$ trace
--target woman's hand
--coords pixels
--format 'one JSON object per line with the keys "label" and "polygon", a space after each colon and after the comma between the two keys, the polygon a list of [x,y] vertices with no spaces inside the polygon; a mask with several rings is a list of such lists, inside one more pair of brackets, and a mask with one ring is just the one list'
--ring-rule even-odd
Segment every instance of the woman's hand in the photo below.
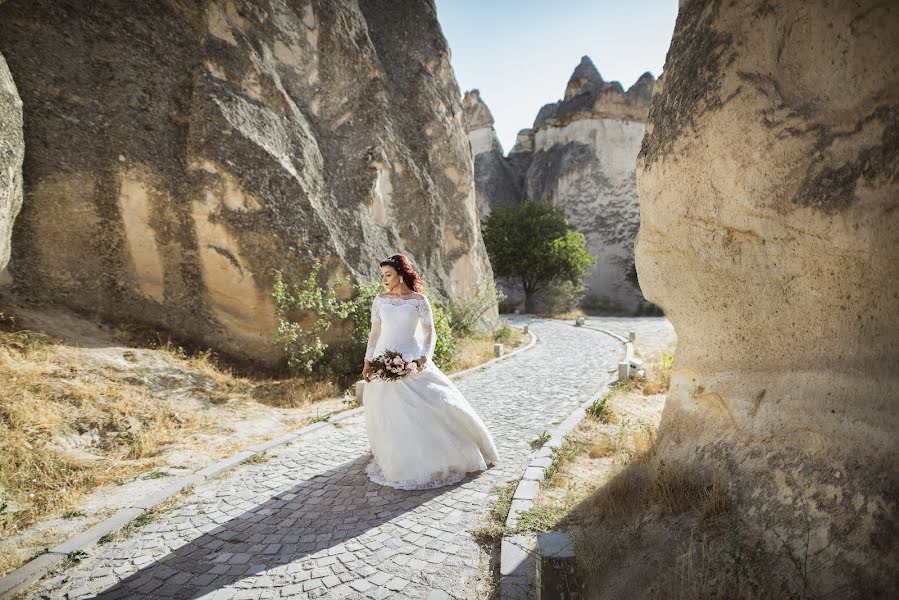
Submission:
{"label": "woman's hand", "polygon": [[424,367],[427,361],[427,357],[425,356],[421,356],[418,360],[419,367]]}
{"label": "woman's hand", "polygon": [[362,378],[367,382],[371,381],[372,368],[370,364],[367,360],[362,371]]}

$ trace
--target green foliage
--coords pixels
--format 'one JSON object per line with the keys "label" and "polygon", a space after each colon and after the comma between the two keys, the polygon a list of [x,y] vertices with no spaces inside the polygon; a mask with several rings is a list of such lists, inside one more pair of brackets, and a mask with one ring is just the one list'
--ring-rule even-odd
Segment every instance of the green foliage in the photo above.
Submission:
{"label": "green foliage", "polygon": [[512,533],[521,533],[529,531],[534,532],[543,532],[553,530],[567,514],[567,510],[563,507],[549,506],[534,506],[520,513]]}
{"label": "green foliage", "polygon": [[[274,343],[281,351],[290,370],[300,373],[342,379],[356,376],[361,368],[371,328],[371,304],[381,290],[381,284],[376,281],[366,281],[353,284],[354,298],[347,300],[338,300],[333,290],[323,288],[318,282],[321,265],[316,261],[309,276],[299,285],[290,286],[284,280],[281,271],[276,271],[272,296],[275,300],[278,322]],[[459,351],[449,316],[442,306],[431,304],[437,338],[433,359],[439,367],[446,368],[457,356]],[[324,334],[336,325],[349,321],[349,333],[328,345],[322,338]],[[301,326],[295,319],[302,315],[313,320],[311,325]],[[334,285],[343,285],[346,281],[340,280]]]}
{"label": "green foliage", "polygon": [[541,302],[549,313],[564,313],[575,309],[581,306],[582,299],[587,291],[587,286],[579,281],[575,283],[571,281],[566,280],[544,290],[539,294]]}
{"label": "green foliage", "polygon": [[[275,302],[278,322],[274,343],[281,351],[291,371],[307,374],[316,373],[322,376],[344,377],[355,373],[364,354],[370,329],[371,302],[380,290],[380,283],[373,281],[360,282],[353,285],[354,297],[348,300],[339,300],[332,288],[324,289],[319,283],[320,262],[316,261],[310,274],[301,284],[290,286],[284,282],[282,272],[276,271],[272,296]],[[335,325],[350,321],[349,336],[342,342],[332,346],[323,341],[322,336]],[[311,315],[314,321],[305,327],[292,320],[300,314]],[[335,282],[335,287],[347,283],[344,278]]]}
{"label": "green foliage", "polygon": [[[272,294],[276,307],[278,322],[274,343],[281,350],[287,361],[288,369],[308,374],[313,372],[320,364],[328,347],[321,336],[337,321],[349,318],[356,309],[355,301],[339,301],[333,289],[323,289],[317,282],[322,263],[316,261],[309,276],[300,285],[288,286],[284,281],[280,270],[275,271],[275,281]],[[315,316],[314,322],[305,328],[290,318],[297,311],[304,311]]]}
{"label": "green foliage", "polygon": [[477,324],[481,317],[494,306],[505,298],[505,294],[497,288],[491,279],[481,284],[471,293],[451,299],[447,305],[447,311],[450,319],[450,323],[453,333],[458,337],[466,337],[474,334],[477,328]]}
{"label": "green foliage", "polygon": [[499,343],[508,343],[512,340],[513,330],[509,325],[505,323],[501,323],[493,332],[493,338],[494,342]]}
{"label": "green foliage", "polygon": [[365,281],[353,285],[355,296],[353,300],[356,306],[349,318],[352,323],[348,338],[336,343],[325,351],[322,361],[327,367],[327,372],[333,376],[340,378],[358,375],[365,352],[371,327],[371,304],[382,288],[382,284],[376,281]]}
{"label": "green foliage", "polygon": [[663,353],[660,361],[662,370],[671,372],[673,369],[673,353],[667,351]]}
{"label": "green foliage", "polygon": [[485,243],[495,276],[512,278],[521,285],[525,295],[527,308],[536,292],[568,280],[576,286],[581,283],[588,267],[596,264],[596,259],[587,252],[585,239],[582,234],[572,231],[561,208],[539,202],[525,202],[519,205],[508,207],[494,207],[484,222],[482,229]]}
{"label": "green foliage", "polygon": [[607,395],[602,398],[595,400],[585,410],[590,417],[606,422],[611,417],[611,410],[607,403]]}
{"label": "green foliage", "polygon": [[536,439],[530,441],[529,443],[532,449],[540,448],[547,442],[551,439],[551,434],[543,430]]}
{"label": "green foliage", "polygon": [[433,356],[434,362],[442,369],[448,368],[458,355],[459,350],[456,338],[451,328],[449,314],[441,307],[434,303],[432,310],[437,339]]}

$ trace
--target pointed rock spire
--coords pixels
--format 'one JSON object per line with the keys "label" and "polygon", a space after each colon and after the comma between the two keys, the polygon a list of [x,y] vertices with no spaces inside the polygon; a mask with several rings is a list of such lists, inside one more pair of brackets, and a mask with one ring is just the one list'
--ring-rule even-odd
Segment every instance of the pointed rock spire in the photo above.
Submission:
{"label": "pointed rock spire", "polygon": [[640,76],[633,86],[627,90],[626,95],[633,100],[647,104],[651,101],[652,95],[656,80],[650,72],[646,72]]}
{"label": "pointed rock spire", "polygon": [[462,104],[466,128],[468,132],[478,129],[488,127],[492,127],[494,123],[494,119],[488,107],[481,99],[480,94],[478,89],[474,89],[465,92]]}
{"label": "pointed rock spire", "polygon": [[589,57],[585,55],[581,59],[580,63],[575,69],[570,78],[566,88],[565,97],[566,100],[581,93],[590,88],[594,88],[604,83],[604,81],[595,65]]}

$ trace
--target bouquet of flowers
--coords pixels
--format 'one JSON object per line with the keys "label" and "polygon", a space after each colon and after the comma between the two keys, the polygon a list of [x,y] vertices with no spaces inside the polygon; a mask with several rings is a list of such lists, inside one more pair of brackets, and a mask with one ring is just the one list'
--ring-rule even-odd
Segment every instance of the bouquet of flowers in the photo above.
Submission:
{"label": "bouquet of flowers", "polygon": [[417,360],[414,360],[412,354],[401,354],[394,350],[386,350],[374,357],[370,364],[373,374],[373,378],[380,379],[386,381],[394,381],[400,379],[408,374],[418,372],[421,368]]}

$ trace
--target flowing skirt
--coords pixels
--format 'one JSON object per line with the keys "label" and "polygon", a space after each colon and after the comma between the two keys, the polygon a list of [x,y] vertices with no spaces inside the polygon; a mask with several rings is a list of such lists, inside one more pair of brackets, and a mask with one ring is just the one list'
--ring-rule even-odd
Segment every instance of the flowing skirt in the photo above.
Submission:
{"label": "flowing skirt", "polygon": [[377,483],[399,489],[427,489],[458,483],[468,472],[484,470],[497,463],[498,453],[490,432],[457,387],[432,361],[422,370],[396,381],[371,380],[364,385],[363,401],[367,432],[373,457],[366,468],[369,479]]}

